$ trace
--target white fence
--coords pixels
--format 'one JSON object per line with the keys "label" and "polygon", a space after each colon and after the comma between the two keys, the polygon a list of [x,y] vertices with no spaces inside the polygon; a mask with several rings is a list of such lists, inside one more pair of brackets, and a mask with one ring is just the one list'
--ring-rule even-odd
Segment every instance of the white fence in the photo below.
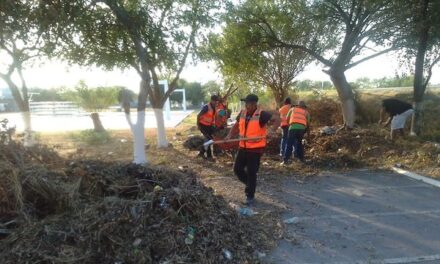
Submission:
{"label": "white fence", "polygon": [[30,102],[29,107],[30,105],[30,111],[32,114],[41,115],[74,115],[85,114],[85,112],[74,103],[73,102],[61,101],[51,101],[49,102]]}

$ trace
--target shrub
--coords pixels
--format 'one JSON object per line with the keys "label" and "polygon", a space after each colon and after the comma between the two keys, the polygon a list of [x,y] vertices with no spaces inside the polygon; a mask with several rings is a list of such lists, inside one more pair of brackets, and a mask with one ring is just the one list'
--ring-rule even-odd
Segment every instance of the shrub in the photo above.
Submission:
{"label": "shrub", "polygon": [[73,134],[72,137],[76,140],[80,141],[87,144],[97,145],[106,143],[110,140],[111,136],[110,135],[107,131],[97,132],[92,129],[88,129],[80,132],[77,134]]}

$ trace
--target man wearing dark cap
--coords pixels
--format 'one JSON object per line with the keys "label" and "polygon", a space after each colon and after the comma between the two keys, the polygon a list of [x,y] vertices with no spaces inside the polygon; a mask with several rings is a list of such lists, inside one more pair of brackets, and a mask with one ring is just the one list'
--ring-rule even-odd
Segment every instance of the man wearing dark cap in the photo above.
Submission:
{"label": "man wearing dark cap", "polygon": [[[216,108],[220,98],[216,95],[212,95],[210,103],[203,106],[201,110],[197,116],[197,125],[199,129],[204,136],[206,141],[212,140],[214,136],[212,136],[215,131],[215,124]],[[212,151],[210,145],[206,151],[202,145],[198,156],[203,158],[208,158],[206,159],[212,160]],[[205,151],[208,156],[205,157]]]}
{"label": "man wearing dark cap", "polygon": [[287,120],[289,121],[289,128],[287,144],[283,159],[283,165],[287,165],[290,161],[290,156],[291,158],[293,147],[294,149],[294,156],[304,163],[304,151],[302,141],[306,131],[309,137],[310,131],[310,122],[311,120],[310,115],[306,109],[306,105],[304,101],[299,101],[297,106],[293,107],[289,112],[287,116]]}
{"label": "man wearing dark cap", "polygon": [[249,94],[245,98],[240,100],[245,102],[245,107],[237,117],[237,121],[227,137],[230,138],[232,134],[236,134],[238,129],[240,138],[256,138],[253,140],[246,140],[240,141],[238,153],[237,153],[234,165],[234,172],[240,181],[245,184],[246,205],[250,206],[253,205],[257,181],[257,175],[260,165],[260,160],[266,146],[267,126],[272,116],[269,112],[263,111],[258,106],[258,97],[254,94]]}

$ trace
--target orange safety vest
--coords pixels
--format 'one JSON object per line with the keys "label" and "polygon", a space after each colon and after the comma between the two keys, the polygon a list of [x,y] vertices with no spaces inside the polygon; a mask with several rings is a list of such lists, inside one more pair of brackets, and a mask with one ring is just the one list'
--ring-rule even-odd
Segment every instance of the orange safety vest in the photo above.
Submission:
{"label": "orange safety vest", "polygon": [[227,118],[228,120],[227,112],[227,108],[225,104],[221,103],[219,103],[216,109],[215,124],[216,127],[218,128],[222,128],[227,126]]}
{"label": "orange safety vest", "polygon": [[199,123],[206,126],[211,126],[215,125],[215,114],[214,110],[211,105],[211,103],[208,103],[208,111],[202,115],[201,115],[199,119]]}
{"label": "orange safety vest", "polygon": [[295,124],[301,124],[305,126],[307,126],[307,117],[308,113],[305,109],[298,107],[294,107],[291,114],[289,123],[290,125]]}
{"label": "orange safety vest", "polygon": [[279,110],[281,121],[281,126],[288,126],[289,124],[287,118],[288,113],[291,107],[291,104],[287,104],[283,106],[279,109]]}
{"label": "orange safety vest", "polygon": [[[266,126],[260,128],[259,118],[260,120],[261,109],[257,109],[252,116],[246,126],[246,120],[247,110],[242,110],[240,114],[239,125],[239,132],[240,138],[263,137],[267,136],[267,130]],[[266,138],[254,140],[244,141],[240,141],[239,145],[241,149],[242,148],[247,149],[264,148],[266,145]]]}

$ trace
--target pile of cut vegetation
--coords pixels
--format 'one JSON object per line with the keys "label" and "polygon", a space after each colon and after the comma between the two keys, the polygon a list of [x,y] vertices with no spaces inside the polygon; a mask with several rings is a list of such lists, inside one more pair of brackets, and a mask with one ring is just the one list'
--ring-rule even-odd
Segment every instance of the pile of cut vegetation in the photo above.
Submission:
{"label": "pile of cut vegetation", "polygon": [[4,263],[194,263],[255,263],[259,262],[256,250],[266,250],[273,241],[271,234],[252,223],[252,219],[240,217],[234,209],[230,208],[224,199],[213,194],[213,190],[202,185],[193,173],[173,170],[159,167],[88,160],[64,160],[55,155],[49,159],[41,153],[55,153],[48,149],[40,146],[40,152],[29,150],[16,143],[1,143],[0,168],[1,227],[0,256]]}
{"label": "pile of cut vegetation", "polygon": [[312,122],[312,126],[331,126],[339,124],[343,124],[342,114],[341,107],[339,103],[329,98],[323,98],[318,100],[314,99],[306,102],[307,106],[307,110],[308,110],[311,116]]}
{"label": "pile of cut vegetation", "polygon": [[437,169],[440,165],[440,149],[437,143],[422,142],[411,138],[400,139],[394,142],[385,138],[384,134],[372,128],[367,129],[363,128],[359,128],[352,131],[341,131],[334,135],[327,135],[313,134],[306,149],[306,153],[314,165],[321,167],[340,168],[351,168],[365,166],[369,166],[378,167],[386,165],[396,165],[419,171],[435,177],[440,177],[440,171]]}

